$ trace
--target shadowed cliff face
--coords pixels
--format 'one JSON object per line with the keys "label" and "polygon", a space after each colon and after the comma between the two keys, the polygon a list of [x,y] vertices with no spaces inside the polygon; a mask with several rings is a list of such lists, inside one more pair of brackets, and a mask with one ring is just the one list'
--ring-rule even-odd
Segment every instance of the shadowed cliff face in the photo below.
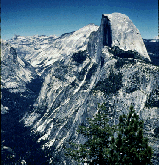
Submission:
{"label": "shadowed cliff face", "polygon": [[11,55],[13,55],[13,62],[16,63],[17,59],[17,55],[16,50],[12,47],[11,46],[10,51]]}
{"label": "shadowed cliff face", "polygon": [[112,43],[112,39],[111,26],[110,22],[108,18],[108,16],[102,15],[101,26],[102,29],[101,29],[103,32],[103,46],[107,46],[111,47]]}

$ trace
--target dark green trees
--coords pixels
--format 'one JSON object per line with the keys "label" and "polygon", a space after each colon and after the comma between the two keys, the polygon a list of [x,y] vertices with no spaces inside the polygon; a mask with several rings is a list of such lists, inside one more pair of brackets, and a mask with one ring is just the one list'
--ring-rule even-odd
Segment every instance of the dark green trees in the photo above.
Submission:
{"label": "dark green trees", "polygon": [[[70,148],[66,151],[68,151],[66,155],[68,155],[70,156],[77,161],[90,164],[90,165],[99,164],[107,164],[108,162],[107,154],[109,150],[108,149],[110,144],[109,140],[110,138],[113,134],[112,128],[109,126],[108,121],[106,114],[99,110],[98,112],[93,119],[89,119],[88,121],[88,125],[86,126],[80,126],[77,132],[81,134],[88,139],[87,140],[82,146],[82,144],[76,145],[78,144],[72,144],[72,147],[74,148]],[[105,107],[101,106],[100,108],[102,109]]]}
{"label": "dark green trees", "polygon": [[122,86],[122,73],[119,72],[118,74],[114,73],[114,72],[111,68],[110,71],[109,77],[104,79],[105,80],[99,81],[98,82],[94,88],[94,90],[99,90],[103,92],[104,92],[105,95],[112,93],[116,93]]}
{"label": "dark green trees", "polygon": [[121,165],[127,164],[132,165],[136,163],[139,163],[143,165],[150,164],[151,161],[152,151],[151,147],[148,146],[148,138],[143,137],[143,121],[141,121],[140,122],[139,117],[135,112],[132,106],[130,108],[129,114],[127,115],[124,114],[119,117],[119,121],[117,133],[117,137],[116,138],[112,137],[111,144],[112,142],[111,149],[111,157],[113,157],[115,156],[115,159],[110,162],[113,164],[123,164]]}
{"label": "dark green trees", "polygon": [[72,148],[67,149],[67,155],[71,156],[74,160],[92,165],[103,165],[107,164],[116,165],[126,165],[124,164],[133,165],[139,163],[142,165],[146,165],[151,164],[152,149],[148,145],[148,139],[143,136],[143,121],[139,121],[139,117],[134,111],[132,106],[130,107],[130,111],[128,115],[123,114],[119,118],[119,124],[116,126],[110,126],[109,121],[106,114],[103,110],[103,104],[98,112],[93,119],[88,119],[88,125],[84,126],[80,126],[78,132],[86,137],[87,141],[83,144],[72,144]]}

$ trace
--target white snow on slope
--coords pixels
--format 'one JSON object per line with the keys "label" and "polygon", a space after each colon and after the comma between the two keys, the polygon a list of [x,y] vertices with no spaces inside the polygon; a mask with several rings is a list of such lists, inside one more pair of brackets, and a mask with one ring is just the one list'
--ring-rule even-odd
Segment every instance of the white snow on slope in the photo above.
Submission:
{"label": "white snow on slope", "polygon": [[39,75],[42,75],[46,68],[50,67],[54,62],[58,60],[65,59],[65,60],[75,52],[86,50],[86,48],[89,38],[91,32],[96,31],[97,31],[99,27],[93,24],[90,24],[74,32],[64,34],[60,37],[59,38],[55,37],[38,36],[28,37],[15,36],[15,37],[8,41],[9,42],[14,45],[15,48],[17,48],[17,53],[22,56],[26,60],[30,62],[32,66],[33,66],[38,70],[36,70]]}

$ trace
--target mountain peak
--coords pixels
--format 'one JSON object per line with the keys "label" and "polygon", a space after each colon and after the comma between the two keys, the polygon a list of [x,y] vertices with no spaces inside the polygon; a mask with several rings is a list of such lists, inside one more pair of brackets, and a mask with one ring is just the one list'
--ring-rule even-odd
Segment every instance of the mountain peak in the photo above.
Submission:
{"label": "mountain peak", "polygon": [[[151,61],[149,57],[146,49],[142,38],[139,31],[133,23],[129,18],[129,17],[124,14],[118,13],[114,13],[110,14],[104,14],[102,15],[101,26],[104,35],[108,35],[103,37],[103,40],[111,41],[111,46],[117,46],[121,49],[125,50],[126,51],[130,50],[138,52],[141,58],[143,59],[147,59],[150,61]],[[109,39],[107,38],[109,35]],[[109,45],[110,47],[110,42]]]}

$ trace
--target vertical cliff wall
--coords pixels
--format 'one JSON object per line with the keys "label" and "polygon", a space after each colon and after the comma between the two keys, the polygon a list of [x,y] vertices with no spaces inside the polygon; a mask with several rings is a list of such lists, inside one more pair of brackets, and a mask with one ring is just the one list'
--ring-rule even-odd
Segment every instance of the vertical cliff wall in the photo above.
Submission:
{"label": "vertical cliff wall", "polygon": [[129,18],[129,17],[124,14],[118,13],[114,13],[110,14],[104,14],[103,16],[105,20],[105,17],[109,17],[108,18],[110,22],[112,35],[112,46],[118,46],[120,49],[127,50],[125,51],[130,50],[135,51],[139,53],[140,58],[149,60],[150,61],[151,61],[149,57],[143,41],[143,40],[139,31],[133,23]]}
{"label": "vertical cliff wall", "polygon": [[101,32],[103,36],[102,38],[103,42],[103,46],[107,46],[111,47],[112,43],[112,35],[111,28],[110,19],[109,21],[108,16],[105,16],[103,13],[101,23]]}
{"label": "vertical cliff wall", "polygon": [[[104,14],[102,15],[101,24],[98,30],[90,35],[88,44],[87,49],[90,55],[97,63],[100,61],[101,57],[105,59],[105,63],[109,58],[110,55],[108,52],[106,56],[103,56],[102,49],[107,46],[107,50],[105,48],[105,51],[111,50],[111,54],[116,55],[122,58],[137,58],[142,60],[151,61],[146,49],[142,38],[139,31],[133,23],[129,18],[129,17],[123,14],[118,13],[114,13],[112,14]],[[135,53],[132,55],[133,51]],[[115,50],[116,52],[113,51]]]}

